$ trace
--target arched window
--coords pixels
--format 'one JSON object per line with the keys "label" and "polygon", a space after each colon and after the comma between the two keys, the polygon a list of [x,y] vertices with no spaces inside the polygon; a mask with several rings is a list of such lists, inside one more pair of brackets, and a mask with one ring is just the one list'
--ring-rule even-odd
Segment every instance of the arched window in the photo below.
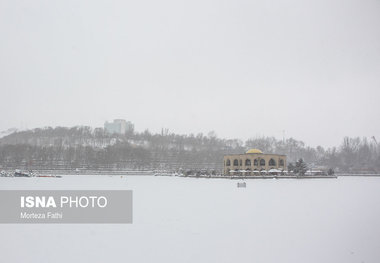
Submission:
{"label": "arched window", "polygon": [[251,166],[251,160],[250,159],[246,159],[245,162],[245,166]]}
{"label": "arched window", "polygon": [[226,164],[226,166],[230,166],[231,164],[229,159],[227,159]]}
{"label": "arched window", "polygon": [[258,166],[258,160],[256,159],[254,159],[254,166]]}
{"label": "arched window", "polygon": [[265,162],[266,164],[265,159],[261,159],[260,162],[260,166],[265,166]]}
{"label": "arched window", "polygon": [[276,163],[274,159],[270,159],[269,164],[269,166],[276,166]]}
{"label": "arched window", "polygon": [[238,160],[236,158],[233,162],[234,167],[235,166],[238,166],[239,164]]}
{"label": "arched window", "polygon": [[280,159],[279,164],[280,166],[284,166],[284,160],[282,159]]}

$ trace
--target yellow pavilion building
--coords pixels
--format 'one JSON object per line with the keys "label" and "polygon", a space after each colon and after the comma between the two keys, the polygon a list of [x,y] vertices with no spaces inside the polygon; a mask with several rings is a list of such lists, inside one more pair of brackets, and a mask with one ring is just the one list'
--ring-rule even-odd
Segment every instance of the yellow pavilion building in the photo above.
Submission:
{"label": "yellow pavilion building", "polygon": [[224,175],[260,175],[268,173],[280,173],[286,169],[286,155],[272,154],[264,154],[261,150],[255,149],[249,149],[245,154],[241,154],[229,155],[224,156]]}

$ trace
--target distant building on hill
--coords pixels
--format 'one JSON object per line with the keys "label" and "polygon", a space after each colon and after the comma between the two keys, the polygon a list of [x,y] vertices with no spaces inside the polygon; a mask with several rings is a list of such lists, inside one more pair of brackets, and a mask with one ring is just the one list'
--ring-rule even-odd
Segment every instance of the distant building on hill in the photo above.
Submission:
{"label": "distant building on hill", "polygon": [[224,175],[232,175],[241,174],[248,175],[257,175],[276,172],[279,173],[286,170],[286,155],[272,154],[265,154],[261,151],[257,149],[249,149],[245,154],[241,154],[229,155],[224,156]]}
{"label": "distant building on hill", "polygon": [[112,121],[114,122],[108,122],[106,121],[104,125],[104,129],[109,133],[114,134],[112,133],[120,134],[124,134],[128,132],[133,132],[134,130],[134,124],[129,121],[127,121],[123,119],[116,119]]}

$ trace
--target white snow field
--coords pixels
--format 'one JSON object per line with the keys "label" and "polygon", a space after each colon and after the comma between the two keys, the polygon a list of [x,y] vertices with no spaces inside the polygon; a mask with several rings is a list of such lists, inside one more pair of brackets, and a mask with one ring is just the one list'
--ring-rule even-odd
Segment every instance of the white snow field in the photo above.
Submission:
{"label": "white snow field", "polygon": [[300,180],[290,179],[246,180],[247,188],[237,188],[237,181],[228,179],[205,179],[170,177],[138,176],[65,176],[61,178],[0,178],[0,189],[133,189],[134,223],[129,225],[65,224],[18,224],[0,224],[0,262],[40,263],[111,262],[166,262],[196,262],[219,263],[226,262],[321,263],[380,262],[380,177],[346,177],[335,179],[308,179]]}

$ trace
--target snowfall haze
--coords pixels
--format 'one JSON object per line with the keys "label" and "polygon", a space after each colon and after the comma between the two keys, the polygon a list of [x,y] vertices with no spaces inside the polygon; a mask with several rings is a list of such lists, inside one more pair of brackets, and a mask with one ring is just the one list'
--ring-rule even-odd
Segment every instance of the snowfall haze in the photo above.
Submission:
{"label": "snowfall haze", "polygon": [[194,1],[0,1],[0,89],[2,97],[0,105],[0,131],[13,127],[28,128],[51,126],[72,126],[76,125],[103,126],[104,121],[120,117],[134,122],[137,130],[159,131],[163,127],[180,134],[215,131],[220,137],[246,139],[259,135],[296,138],[310,145],[337,146],[344,136],[380,136],[380,124],[377,120],[380,115],[380,2],[375,0],[363,1],[344,0],[326,1],[216,1],[212,0]]}

